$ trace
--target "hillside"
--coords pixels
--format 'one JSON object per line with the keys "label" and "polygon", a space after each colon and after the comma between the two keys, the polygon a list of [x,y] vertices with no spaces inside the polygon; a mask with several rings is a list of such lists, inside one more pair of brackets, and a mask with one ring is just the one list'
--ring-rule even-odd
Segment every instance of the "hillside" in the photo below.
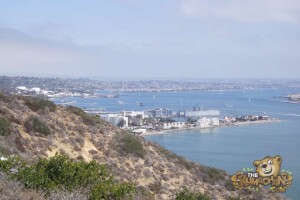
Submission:
{"label": "hillside", "polygon": [[[152,142],[147,141],[141,137],[131,135],[103,121],[99,117],[90,115],[75,107],[66,107],[54,105],[52,102],[31,97],[15,96],[7,96],[0,94],[0,155],[18,155],[29,163],[34,163],[40,158],[49,158],[57,154],[62,154],[76,161],[83,160],[87,162],[95,159],[98,163],[106,165],[117,181],[133,183],[139,191],[143,191],[136,195],[134,199],[175,199],[176,194],[185,187],[192,191],[204,193],[213,199],[229,199],[244,196],[248,199],[283,199],[281,195],[267,193],[264,189],[260,192],[240,191],[234,190],[230,182],[228,174],[221,170],[204,166],[190,162],[179,156]],[[42,191],[32,191],[9,179],[4,174],[0,173],[0,191],[8,196],[11,188],[16,187],[17,194],[24,198],[45,199]],[[65,195],[64,199],[82,199],[79,194],[73,194],[77,197]],[[52,193],[48,198],[59,199]]]}

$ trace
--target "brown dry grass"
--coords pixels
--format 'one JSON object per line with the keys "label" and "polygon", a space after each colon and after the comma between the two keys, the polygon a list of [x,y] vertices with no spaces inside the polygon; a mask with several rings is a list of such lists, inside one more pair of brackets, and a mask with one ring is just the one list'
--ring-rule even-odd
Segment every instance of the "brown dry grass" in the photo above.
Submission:
{"label": "brown dry grass", "polygon": [[10,180],[9,178],[4,175],[5,174],[0,173],[0,199],[7,200],[44,200],[43,194],[37,192],[32,190],[25,189],[22,184],[21,184],[18,182]]}

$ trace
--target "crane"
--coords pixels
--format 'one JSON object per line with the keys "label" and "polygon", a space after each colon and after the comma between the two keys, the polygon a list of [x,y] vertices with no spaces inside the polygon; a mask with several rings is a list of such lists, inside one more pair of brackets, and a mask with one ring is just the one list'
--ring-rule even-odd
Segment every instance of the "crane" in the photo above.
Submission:
{"label": "crane", "polygon": [[[202,111],[202,109],[204,105],[205,104],[201,104],[199,103],[194,106],[193,107],[193,111]],[[200,107],[200,105],[201,105],[201,106]]]}

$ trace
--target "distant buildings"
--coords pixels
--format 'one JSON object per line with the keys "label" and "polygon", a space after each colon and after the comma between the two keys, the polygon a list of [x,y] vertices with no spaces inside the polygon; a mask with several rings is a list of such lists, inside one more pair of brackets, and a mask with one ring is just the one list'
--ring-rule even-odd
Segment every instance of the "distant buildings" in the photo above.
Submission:
{"label": "distant buildings", "polygon": [[244,122],[247,121],[253,121],[264,120],[268,120],[269,118],[269,117],[265,115],[261,116],[253,115],[243,115],[239,117],[236,117],[236,121]]}
{"label": "distant buildings", "polygon": [[231,124],[235,122],[236,122],[236,118],[227,116],[224,117],[224,118],[219,121],[222,123],[227,124]]}
{"label": "distant buildings", "polygon": [[169,123],[163,123],[162,125],[162,129],[166,130],[169,129],[178,129],[182,128],[186,126],[185,122],[173,122]]}
{"label": "distant buildings", "polygon": [[249,122],[260,121],[269,120],[269,116],[265,115],[257,116],[259,115],[243,115],[235,117],[226,116],[222,119],[220,121],[222,124],[229,125],[233,124],[237,122]]}
{"label": "distant buildings", "polygon": [[147,129],[141,128],[137,129],[133,129],[131,132],[134,134],[141,134],[146,133]]}
{"label": "distant buildings", "polygon": [[[101,118],[106,121],[114,125],[129,129],[135,133],[139,133],[145,130],[151,130],[155,129],[157,130],[180,129],[189,127],[190,128],[194,127],[199,128],[205,128],[218,126],[220,125],[219,120],[220,111],[216,110],[194,111],[180,111],[179,114],[173,113],[172,110],[164,108],[158,108],[153,110],[141,111],[125,111],[118,113],[106,113],[100,114]],[[193,118],[195,120],[186,120],[189,118]]]}
{"label": "distant buildings", "polygon": [[251,80],[246,80],[235,82],[219,81],[221,82],[207,81],[181,81],[159,80],[153,80],[135,81],[131,80],[125,81],[101,81],[81,78],[81,79],[46,78],[36,77],[17,77],[0,76],[0,91],[4,91],[8,93],[15,94],[16,92],[16,87],[23,86],[29,88],[39,87],[43,90],[52,91],[56,94],[56,93],[68,91],[72,93],[76,92],[81,94],[85,93],[92,94],[96,91],[103,90],[114,92],[124,92],[128,91],[133,92],[144,92],[177,91],[186,91],[209,90],[216,92],[222,91],[221,93],[228,91],[226,90],[239,89],[244,90],[256,88],[300,88],[300,81],[296,80],[295,81],[259,80],[255,81]]}
{"label": "distant buildings", "polygon": [[53,92],[52,91],[42,90],[42,89],[38,87],[28,88],[25,86],[19,86],[15,88],[17,94],[27,95],[31,95],[35,96],[35,95],[39,96],[42,95],[47,96],[53,94]]}
{"label": "distant buildings", "polygon": [[196,121],[195,126],[195,127],[200,128],[205,128],[217,126],[221,125],[219,123],[220,110],[195,110],[193,111],[186,111],[185,113],[185,117]]}
{"label": "distant buildings", "polygon": [[134,118],[134,117],[138,117],[143,119],[148,117],[147,114],[146,116],[144,111],[126,111],[125,114],[126,116]]}
{"label": "distant buildings", "polygon": [[127,127],[128,127],[128,117],[127,117],[123,114],[104,114],[100,115],[101,118],[102,119],[116,126]]}
{"label": "distant buildings", "polygon": [[200,128],[205,128],[218,126],[220,125],[219,120],[218,118],[208,118],[204,117],[200,119],[196,122],[195,127]]}
{"label": "distant buildings", "polygon": [[150,111],[145,111],[147,115],[148,115],[152,117],[159,117],[163,118],[168,117],[172,117],[173,115],[173,114],[172,110],[164,108],[156,108],[158,109],[148,110]]}
{"label": "distant buildings", "polygon": [[126,129],[130,131],[135,134],[145,133],[146,131],[161,130],[181,129],[188,128],[205,128],[218,127],[221,125],[232,125],[246,122],[247,123],[253,121],[267,120],[270,118],[266,115],[243,115],[235,117],[226,116],[222,119],[220,119],[220,110],[209,110],[179,111],[177,114],[172,112],[172,110],[164,108],[158,108],[153,110],[143,111],[125,111],[118,113],[112,113],[100,114],[101,118],[106,121],[112,124]]}

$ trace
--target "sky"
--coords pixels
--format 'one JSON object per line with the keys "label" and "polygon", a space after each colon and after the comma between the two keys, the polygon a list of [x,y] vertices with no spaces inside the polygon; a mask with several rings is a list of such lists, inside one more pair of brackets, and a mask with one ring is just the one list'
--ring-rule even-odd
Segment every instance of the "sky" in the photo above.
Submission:
{"label": "sky", "polygon": [[49,1],[33,0],[0,0],[0,75],[32,75],[55,76],[88,77],[98,77],[181,78],[291,78],[296,79],[300,78],[300,0],[294,0],[136,0],[53,0]]}

